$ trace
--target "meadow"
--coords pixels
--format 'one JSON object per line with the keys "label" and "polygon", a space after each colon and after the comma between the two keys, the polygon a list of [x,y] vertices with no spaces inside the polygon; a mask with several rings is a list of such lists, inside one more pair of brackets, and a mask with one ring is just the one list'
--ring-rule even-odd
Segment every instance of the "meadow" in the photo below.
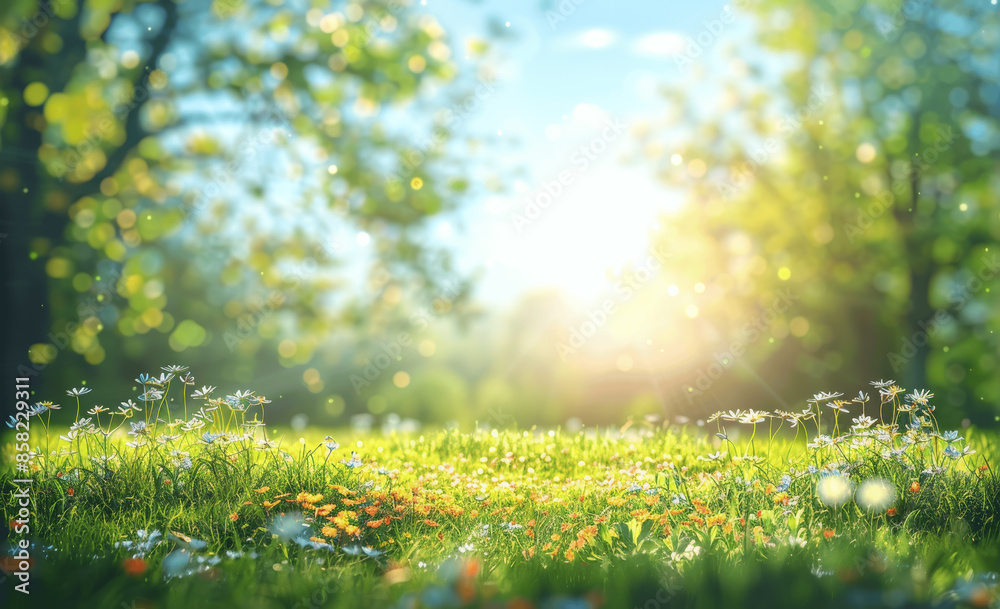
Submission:
{"label": "meadow", "polygon": [[[958,432],[938,428],[932,394],[878,381],[853,398],[826,392],[804,399],[799,412],[730,410],[680,426],[649,417],[609,429],[443,430],[412,434],[276,429],[264,424],[270,400],[249,390],[218,396],[212,387],[197,388],[183,367],[167,367],[162,374],[136,378],[138,395],[113,408],[98,405],[87,389],[72,389],[60,403],[38,402],[9,420],[9,428],[28,421],[31,439],[12,428],[4,439],[4,517],[9,545],[30,539],[31,595],[7,593],[6,607],[388,607],[627,608],[751,606],[998,606],[1000,484],[994,468],[1000,449],[997,434],[969,428]],[[19,524],[15,494],[30,485],[30,517]]]}

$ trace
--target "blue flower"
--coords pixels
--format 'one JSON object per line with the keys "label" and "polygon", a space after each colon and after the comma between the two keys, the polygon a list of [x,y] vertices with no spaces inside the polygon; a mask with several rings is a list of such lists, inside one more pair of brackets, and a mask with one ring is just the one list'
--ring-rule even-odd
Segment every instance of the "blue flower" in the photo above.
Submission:
{"label": "blue flower", "polygon": [[780,483],[776,488],[777,492],[782,492],[787,491],[790,486],[791,480],[791,476],[786,474],[781,477]]}
{"label": "blue flower", "polygon": [[944,455],[954,460],[956,460],[962,457],[962,453],[953,447],[954,446],[948,445],[944,451]]}
{"label": "blue flower", "polygon": [[942,439],[950,443],[964,439],[959,437],[957,431],[946,431],[941,434]]}
{"label": "blue flower", "polygon": [[344,464],[348,467],[354,469],[362,466],[363,462],[359,459],[356,452],[352,451],[350,460],[342,460],[339,462]]}
{"label": "blue flower", "polygon": [[14,415],[10,416],[6,422],[6,424],[10,429],[15,429],[18,423],[18,420]]}

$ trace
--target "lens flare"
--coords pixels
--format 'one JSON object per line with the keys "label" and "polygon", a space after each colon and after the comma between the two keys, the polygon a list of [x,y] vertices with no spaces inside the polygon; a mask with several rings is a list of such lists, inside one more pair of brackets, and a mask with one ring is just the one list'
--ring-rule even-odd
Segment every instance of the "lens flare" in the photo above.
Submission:
{"label": "lens flare", "polygon": [[879,478],[867,480],[860,485],[855,496],[855,500],[858,505],[866,509],[876,512],[881,512],[887,510],[896,501],[896,492],[895,488],[889,481]]}
{"label": "lens flare", "polygon": [[821,478],[817,484],[817,494],[821,503],[828,506],[834,507],[838,507],[848,502],[851,498],[854,489],[852,483],[849,478],[840,474],[831,474]]}

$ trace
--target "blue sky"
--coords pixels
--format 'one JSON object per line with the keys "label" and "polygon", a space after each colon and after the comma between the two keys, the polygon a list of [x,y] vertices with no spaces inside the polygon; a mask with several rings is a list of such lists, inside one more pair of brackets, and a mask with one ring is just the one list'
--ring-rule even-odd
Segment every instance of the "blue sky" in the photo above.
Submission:
{"label": "blue sky", "polygon": [[[593,299],[607,288],[606,270],[642,256],[659,213],[681,204],[681,194],[665,190],[655,181],[650,168],[620,161],[630,144],[621,128],[664,113],[666,104],[656,91],[657,83],[685,78],[674,57],[687,37],[695,37],[723,12],[726,2],[670,3],[648,1],[584,0],[578,5],[566,0],[560,13],[557,3],[523,0],[469,2],[462,0],[427,0],[425,8],[443,24],[457,53],[469,37],[485,37],[491,19],[512,35],[497,46],[501,65],[494,92],[463,123],[463,129],[489,137],[494,147],[484,155],[488,162],[479,176],[497,170],[527,169],[521,177],[507,184],[507,197],[474,196],[458,221],[440,227],[436,234],[454,247],[468,266],[486,269],[477,294],[486,301],[508,303],[530,289],[553,286],[583,300]],[[515,221],[515,213],[524,219],[528,203],[536,198],[562,174],[571,178],[538,217],[527,223]],[[727,38],[743,25],[738,15],[721,35]]]}

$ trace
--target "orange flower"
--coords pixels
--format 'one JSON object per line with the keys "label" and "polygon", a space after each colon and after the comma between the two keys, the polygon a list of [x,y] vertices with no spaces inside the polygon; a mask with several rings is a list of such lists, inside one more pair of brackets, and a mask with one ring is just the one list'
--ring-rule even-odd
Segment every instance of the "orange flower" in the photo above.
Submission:
{"label": "orange flower", "polygon": [[258,489],[254,489],[254,492],[260,493],[264,493],[270,490],[270,486],[265,486]]}
{"label": "orange flower", "polygon": [[596,526],[590,525],[583,528],[578,534],[578,539],[582,539],[584,540],[596,537],[598,530]]}
{"label": "orange flower", "polygon": [[823,534],[826,539],[829,539],[835,536],[836,533],[835,530],[825,530],[824,529]]}
{"label": "orange flower", "polygon": [[343,530],[347,535],[351,536],[360,535],[360,530],[357,526],[349,525]]}
{"label": "orange flower", "polygon": [[910,487],[910,491],[914,493],[916,493],[920,491],[921,487],[920,483],[917,481],[915,481],[911,483]]}
{"label": "orange flower", "polygon": [[268,509],[277,505],[281,503],[280,501],[269,501],[265,500],[262,504],[264,507]]}
{"label": "orange flower", "polygon": [[575,558],[575,554],[572,549],[568,549],[565,553],[565,556],[568,561],[572,562]]}
{"label": "orange flower", "polygon": [[477,518],[479,514],[479,511],[475,509],[474,509],[470,511],[469,514],[471,518]]}
{"label": "orange flower", "polygon": [[339,534],[338,530],[332,527],[328,526],[324,526],[321,530],[322,535],[329,537],[335,537]]}
{"label": "orange flower", "polygon": [[374,521],[369,521],[366,526],[373,529],[377,529],[378,527],[382,526],[383,522],[382,520],[372,520]]}
{"label": "orange flower", "polygon": [[724,524],[726,520],[726,516],[722,514],[717,514],[719,515],[712,516],[707,519],[706,522],[709,527]]}
{"label": "orange flower", "polygon": [[229,518],[230,520],[235,522],[236,521],[237,521],[239,517],[238,513],[235,512],[231,514],[230,513]]}
{"label": "orange flower", "polygon": [[146,570],[146,562],[140,558],[127,558],[123,560],[122,565],[125,574],[131,577],[140,577]]}
{"label": "orange flower", "polygon": [[438,523],[432,520],[428,519],[423,521],[425,525],[432,527],[436,527],[440,526]]}
{"label": "orange flower", "polygon": [[887,515],[891,517],[897,515],[897,510],[894,508],[889,508],[887,511]]}

